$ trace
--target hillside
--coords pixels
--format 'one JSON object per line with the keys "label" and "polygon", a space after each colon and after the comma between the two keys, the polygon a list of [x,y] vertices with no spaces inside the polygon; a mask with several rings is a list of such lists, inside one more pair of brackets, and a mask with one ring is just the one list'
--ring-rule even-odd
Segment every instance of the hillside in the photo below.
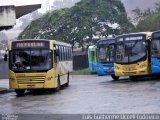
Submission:
{"label": "hillside", "polygon": [[[140,9],[144,10],[148,8],[154,9],[153,8],[155,7],[155,3],[160,1],[158,0],[121,0],[123,3],[129,16],[131,15],[131,11],[137,7],[142,8]],[[53,2],[53,10],[66,7],[70,7],[72,6],[76,3],[80,1],[81,0],[71,0],[73,1],[69,0],[60,0],[62,1],[57,0]],[[71,2],[68,2],[69,1]]]}
{"label": "hillside", "polygon": [[131,11],[137,7],[138,7],[142,10],[146,10],[148,8],[154,9],[155,5],[155,3],[156,3],[160,2],[159,0],[120,0],[122,1],[129,16],[131,15]]}

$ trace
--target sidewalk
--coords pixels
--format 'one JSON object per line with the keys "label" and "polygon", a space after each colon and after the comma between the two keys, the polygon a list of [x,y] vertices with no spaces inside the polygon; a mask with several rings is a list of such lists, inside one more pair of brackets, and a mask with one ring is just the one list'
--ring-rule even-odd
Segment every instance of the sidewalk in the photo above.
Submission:
{"label": "sidewalk", "polygon": [[9,83],[8,79],[0,79],[0,94],[7,93],[7,92],[11,92],[12,90],[9,89]]}

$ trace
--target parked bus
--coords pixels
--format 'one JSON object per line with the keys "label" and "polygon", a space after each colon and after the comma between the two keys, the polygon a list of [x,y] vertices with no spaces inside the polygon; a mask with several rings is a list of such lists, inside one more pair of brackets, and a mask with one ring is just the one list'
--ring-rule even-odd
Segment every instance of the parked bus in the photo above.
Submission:
{"label": "parked bus", "polygon": [[151,59],[152,65],[151,63],[152,67],[152,74],[160,74],[160,31],[157,31],[152,33],[151,42]]}
{"label": "parked bus", "polygon": [[136,79],[138,75],[139,76],[148,75],[152,74],[151,65],[151,52],[150,48],[151,42],[151,32],[146,32],[142,33],[132,33],[118,36],[116,39],[116,54],[114,67],[115,69],[115,75],[119,77],[120,76],[130,76],[131,79]]}
{"label": "parked bus", "polygon": [[[30,40],[19,40],[10,42],[8,50],[9,50],[9,83],[10,89],[15,89],[15,92],[19,95],[23,95],[26,89],[51,89],[55,88],[58,92],[59,91],[61,86],[63,85],[68,86],[69,84],[69,73],[72,72],[73,67],[72,66],[72,52],[71,45],[53,40],[37,40],[34,39]],[[6,55],[5,58],[6,60]]]}
{"label": "parked bus", "polygon": [[91,72],[96,73],[97,72],[96,67],[97,62],[96,57],[96,46],[94,45],[90,46],[88,48],[88,57],[89,69]]}
{"label": "parked bus", "polygon": [[113,62],[114,64],[115,52],[115,39],[113,38],[109,38],[111,39],[103,39],[98,41],[97,44],[97,74],[100,75],[111,75],[113,79],[117,79],[119,78],[115,76],[114,73],[114,66]]}

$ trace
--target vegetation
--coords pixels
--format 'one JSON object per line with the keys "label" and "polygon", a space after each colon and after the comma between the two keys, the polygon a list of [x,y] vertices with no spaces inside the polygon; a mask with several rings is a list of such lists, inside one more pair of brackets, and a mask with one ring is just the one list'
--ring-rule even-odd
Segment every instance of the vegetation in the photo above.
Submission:
{"label": "vegetation", "polygon": [[84,48],[88,45],[95,42],[94,40],[94,36],[103,37],[101,36],[106,37],[109,35],[116,35],[133,31],[134,27],[129,21],[124,7],[121,1],[119,0],[82,0],[79,2],[74,6],[70,8],[65,8],[53,11],[54,12],[48,13],[42,17],[32,22],[31,23],[31,24],[26,27],[24,31],[20,34],[19,39],[32,38],[51,39],[55,39],[61,41],[67,42],[73,45],[74,47],[77,43],[80,47]]}
{"label": "vegetation", "polygon": [[92,74],[90,70],[87,68],[88,69],[78,70],[74,70],[72,73],[72,75],[85,75]]}
{"label": "vegetation", "polygon": [[160,2],[155,4],[157,5],[156,6],[154,10],[148,9],[143,12],[144,11],[142,11],[138,8],[137,8],[134,10],[133,11],[135,14],[135,19],[133,20],[137,21],[137,23],[135,31],[139,32],[140,31],[156,31],[160,29],[160,21],[159,23],[160,19]]}

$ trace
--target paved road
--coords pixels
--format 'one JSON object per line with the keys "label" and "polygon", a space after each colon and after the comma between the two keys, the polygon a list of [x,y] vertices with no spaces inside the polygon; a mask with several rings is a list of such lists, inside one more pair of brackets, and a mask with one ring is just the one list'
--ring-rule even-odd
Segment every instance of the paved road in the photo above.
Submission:
{"label": "paved road", "polygon": [[114,113],[112,114],[119,113],[160,113],[160,80],[143,80],[135,82],[131,81],[127,79],[116,82],[112,80],[109,76],[105,76],[99,77],[95,75],[76,75],[71,77],[70,83],[70,87],[64,89],[57,93],[48,92],[42,92],[36,93],[31,92],[27,93],[24,97],[17,97],[15,93],[13,92],[8,93],[0,95],[0,113],[25,114],[62,114],[97,113]]}

